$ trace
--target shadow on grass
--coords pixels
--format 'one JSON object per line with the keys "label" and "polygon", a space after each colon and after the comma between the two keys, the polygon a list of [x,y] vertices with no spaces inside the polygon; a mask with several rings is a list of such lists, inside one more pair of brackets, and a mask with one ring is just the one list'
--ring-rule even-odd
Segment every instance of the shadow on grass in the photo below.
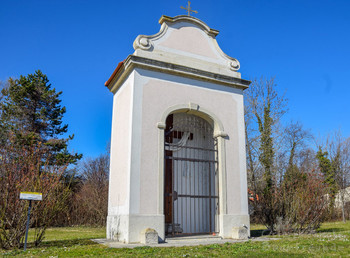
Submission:
{"label": "shadow on grass", "polygon": [[258,230],[250,230],[250,233],[251,237],[261,237],[267,235],[269,235],[270,231],[266,229],[260,229]]}
{"label": "shadow on grass", "polygon": [[[85,239],[66,240],[61,240],[45,241],[41,243],[38,247],[38,248],[51,247],[59,247],[57,248],[64,247],[69,247],[77,245],[83,246],[86,245],[97,245],[99,244],[93,241],[89,239],[91,238],[87,238]],[[35,247],[34,243],[28,243],[28,248],[35,248]]]}
{"label": "shadow on grass", "polygon": [[[29,242],[27,245],[27,251],[53,247],[58,248],[67,248],[78,245],[81,246],[88,246],[97,245],[99,244],[93,241],[88,238],[84,239],[64,240],[58,240],[46,241],[42,242],[39,246],[35,246],[34,242]],[[13,256],[21,254],[23,254],[23,247],[22,247],[18,249],[7,250],[7,252],[0,253],[0,256]]]}
{"label": "shadow on grass", "polygon": [[317,233],[324,233],[337,232],[348,231],[344,228],[329,228],[325,229],[319,229],[318,228]]}

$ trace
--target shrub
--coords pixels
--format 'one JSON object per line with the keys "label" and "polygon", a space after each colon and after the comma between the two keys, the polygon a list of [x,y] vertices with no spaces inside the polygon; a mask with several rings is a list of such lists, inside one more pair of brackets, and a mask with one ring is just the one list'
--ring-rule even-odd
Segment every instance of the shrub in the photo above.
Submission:
{"label": "shrub", "polygon": [[0,247],[6,249],[13,247],[21,247],[23,244],[25,233],[28,206],[30,202],[18,199],[21,191],[28,191],[41,192],[43,195],[43,201],[33,201],[30,223],[30,227],[36,227],[34,241],[36,246],[43,240],[46,229],[57,212],[59,212],[65,208],[63,204],[70,194],[68,188],[63,185],[61,181],[61,176],[66,167],[61,165],[53,164],[48,164],[47,153],[40,143],[25,146],[15,145],[14,137],[12,134],[9,140],[12,144],[1,145],[0,152]]}

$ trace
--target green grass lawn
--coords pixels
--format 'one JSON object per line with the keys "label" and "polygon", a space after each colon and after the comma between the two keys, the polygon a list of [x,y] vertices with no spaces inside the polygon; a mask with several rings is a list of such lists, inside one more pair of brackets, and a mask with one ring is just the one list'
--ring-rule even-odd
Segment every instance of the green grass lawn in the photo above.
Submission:
{"label": "green grass lawn", "polygon": [[[5,256],[55,257],[78,256],[100,256],[104,257],[117,256],[165,256],[186,257],[229,256],[288,256],[350,256],[350,222],[345,223],[339,222],[334,222],[330,223],[324,223],[316,234],[304,235],[299,235],[277,236],[278,240],[264,241],[250,241],[242,243],[226,244],[220,245],[216,244],[205,246],[156,248],[146,247],[141,247],[133,249],[112,249],[96,243],[90,240],[92,238],[105,238],[105,228],[76,227],[64,228],[52,228],[47,230],[45,240],[40,247],[35,247],[29,244],[27,251],[17,250],[0,250],[0,255]],[[259,235],[264,228],[258,225],[252,225],[252,235]]]}

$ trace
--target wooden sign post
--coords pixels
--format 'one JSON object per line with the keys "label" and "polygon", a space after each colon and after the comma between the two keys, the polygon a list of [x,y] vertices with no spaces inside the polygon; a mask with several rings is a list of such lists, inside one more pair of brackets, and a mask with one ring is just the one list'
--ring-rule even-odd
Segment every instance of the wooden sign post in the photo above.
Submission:
{"label": "wooden sign post", "polygon": [[30,213],[32,205],[32,200],[41,201],[42,199],[42,193],[34,192],[20,192],[20,199],[23,200],[29,200],[28,214],[27,217],[26,231],[24,247],[24,251],[26,251],[28,234],[30,218]]}

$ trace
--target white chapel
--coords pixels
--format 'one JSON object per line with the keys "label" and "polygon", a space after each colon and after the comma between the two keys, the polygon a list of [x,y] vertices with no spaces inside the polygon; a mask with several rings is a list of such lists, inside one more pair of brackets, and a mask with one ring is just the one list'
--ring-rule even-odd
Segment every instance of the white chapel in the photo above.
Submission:
{"label": "white chapel", "polygon": [[112,123],[110,177],[107,224],[107,238],[127,243],[144,242],[146,232],[151,232],[158,242],[166,241],[166,238],[183,235],[212,234],[225,238],[247,238],[249,234],[249,223],[246,166],[243,91],[249,86],[250,82],[241,78],[239,61],[227,55],[221,50],[216,40],[218,32],[197,18],[186,15],[172,17],[162,16],[159,21],[161,26],[159,32],[152,36],[138,35],[133,44],[135,51],[119,64],[105,84],[113,94],[113,114]]}

